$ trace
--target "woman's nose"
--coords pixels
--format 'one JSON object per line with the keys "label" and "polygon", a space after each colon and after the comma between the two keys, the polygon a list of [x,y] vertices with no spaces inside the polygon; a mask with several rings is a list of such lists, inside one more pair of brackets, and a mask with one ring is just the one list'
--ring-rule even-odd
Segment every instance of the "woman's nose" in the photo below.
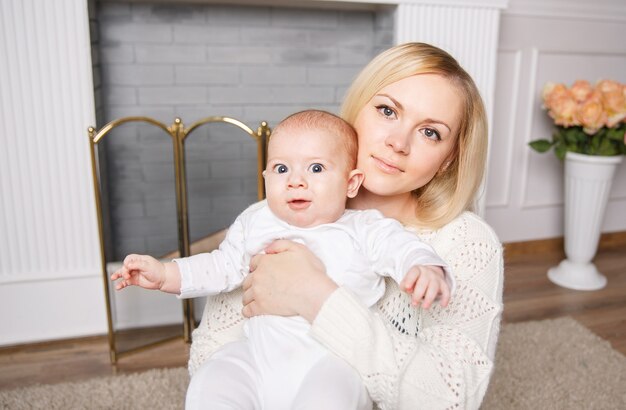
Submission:
{"label": "woman's nose", "polygon": [[409,154],[410,150],[410,133],[406,131],[401,130],[397,130],[386,137],[385,141],[386,145],[392,148],[395,152],[400,153],[405,155]]}

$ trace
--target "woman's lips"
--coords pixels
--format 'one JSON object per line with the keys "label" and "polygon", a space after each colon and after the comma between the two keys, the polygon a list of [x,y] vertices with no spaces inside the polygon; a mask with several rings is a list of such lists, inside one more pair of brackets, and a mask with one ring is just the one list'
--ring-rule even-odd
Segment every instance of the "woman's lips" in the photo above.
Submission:
{"label": "woman's lips", "polygon": [[372,157],[375,165],[381,170],[386,173],[391,174],[396,174],[405,172],[392,162],[387,161],[383,159],[373,156]]}
{"label": "woman's lips", "polygon": [[296,199],[288,201],[288,205],[290,209],[295,210],[302,210],[306,209],[310,206],[311,202],[312,201],[301,199]]}

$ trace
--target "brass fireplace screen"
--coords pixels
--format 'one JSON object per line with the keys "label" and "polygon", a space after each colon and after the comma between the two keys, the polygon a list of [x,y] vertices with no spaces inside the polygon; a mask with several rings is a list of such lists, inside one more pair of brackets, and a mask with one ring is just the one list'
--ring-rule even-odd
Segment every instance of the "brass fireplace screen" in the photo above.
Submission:
{"label": "brass fireplace screen", "polygon": [[[256,131],[236,119],[220,116],[207,117],[194,123],[190,127],[185,127],[181,119],[177,117],[172,124],[168,126],[152,118],[139,116],[121,118],[110,122],[97,131],[91,126],[88,131],[90,143],[93,180],[95,194],[102,266],[107,316],[109,350],[111,363],[115,364],[122,355],[147,348],[171,339],[169,338],[136,346],[126,350],[119,349],[116,336],[120,337],[114,328],[111,295],[111,284],[108,275],[105,247],[104,217],[102,202],[102,192],[103,184],[97,151],[99,143],[113,130],[123,124],[130,123],[142,123],[152,125],[165,132],[171,138],[173,150],[173,160],[176,196],[178,254],[184,257],[191,255],[188,216],[188,206],[185,149],[185,142],[192,132],[205,124],[214,123],[225,123],[237,127],[254,139],[257,145],[257,187],[259,200],[265,196],[262,172],[265,166],[267,141],[271,131],[266,122],[261,122]],[[191,342],[191,334],[195,326],[193,299],[182,300],[183,319],[182,336],[186,342]]]}

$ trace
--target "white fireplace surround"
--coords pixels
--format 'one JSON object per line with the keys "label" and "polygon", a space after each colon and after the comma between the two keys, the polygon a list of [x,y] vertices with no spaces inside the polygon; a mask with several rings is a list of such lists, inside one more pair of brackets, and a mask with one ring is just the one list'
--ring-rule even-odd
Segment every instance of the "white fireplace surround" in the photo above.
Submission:
{"label": "white fireplace surround", "polygon": [[[0,43],[0,55],[14,57],[0,59],[0,122],[2,129],[3,148],[0,152],[1,215],[0,224],[0,298],[3,307],[0,311],[1,345],[105,333],[106,327],[95,204],[91,178],[87,127],[95,124],[94,90],[92,74],[92,60],[87,0],[3,0],[0,4],[0,25],[3,31]],[[297,1],[265,0],[241,0],[227,4],[277,5],[356,8],[386,6],[395,7],[395,42],[422,41],[442,47],[454,55],[475,79],[485,101],[490,119],[492,112],[500,12],[508,5],[508,0],[464,0],[346,1],[307,0]],[[202,3],[220,3],[197,0]]]}

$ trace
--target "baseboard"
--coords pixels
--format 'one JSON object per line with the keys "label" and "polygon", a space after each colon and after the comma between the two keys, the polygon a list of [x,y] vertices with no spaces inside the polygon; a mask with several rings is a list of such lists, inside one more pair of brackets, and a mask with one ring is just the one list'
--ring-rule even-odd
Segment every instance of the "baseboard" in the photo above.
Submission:
{"label": "baseboard", "polygon": [[[505,253],[505,259],[520,257],[531,254],[552,254],[564,256],[564,238],[560,237],[547,239],[504,243]],[[613,249],[622,247],[626,247],[626,231],[606,233],[601,235],[598,247],[598,251]]]}

